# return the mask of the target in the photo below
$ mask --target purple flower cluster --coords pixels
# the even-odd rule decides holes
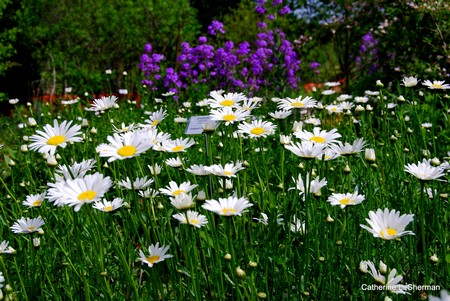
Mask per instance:
[[[358,66],[362,69],[363,68],[368,67],[368,73],[370,74],[374,72],[379,68],[378,59],[378,50],[376,47],[378,44],[378,40],[374,38],[371,32],[369,32],[363,36],[359,51],[359,56],[356,57],[356,62]]]
[[[158,86],[164,86],[165,89],[176,93],[186,89],[193,85],[201,84],[208,85],[208,89],[225,89],[234,91],[247,89],[251,93],[263,87],[269,87],[277,89],[284,86],[295,89],[300,81],[299,74],[301,61],[293,45],[281,30],[268,30],[266,23],[260,22],[258,25],[259,31],[254,42],[243,42],[237,45],[231,41],[227,41],[222,45],[214,46],[208,43],[208,39],[204,36],[199,37],[196,45],[191,45],[186,42],[182,43],[180,52],[173,68],[167,68],[162,72],[159,64],[164,60],[164,55],[153,53],[151,45],[144,46],[145,53],[141,57],[139,68],[143,71],[145,78],[142,82],[154,90],[158,90]],[[215,20],[208,28],[208,35],[224,34],[225,30],[223,24]],[[257,0],[257,6],[265,9],[265,0]],[[283,0],[273,0],[272,6],[282,5]]]

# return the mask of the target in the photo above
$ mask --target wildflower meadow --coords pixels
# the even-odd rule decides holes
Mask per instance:
[[[141,52],[135,63],[139,76],[117,88],[114,76],[128,77],[128,73],[111,68],[101,71],[102,92],[66,89],[57,97],[30,99],[5,98],[12,111],[1,119],[0,248],[0,300],[387,300],[450,300],[450,210],[448,201],[450,173],[450,79],[433,72],[397,73],[390,79],[367,76],[365,89],[350,88],[349,78],[330,78],[307,85],[302,76],[318,79],[321,63],[303,59],[296,45],[280,24],[293,13],[289,1],[269,1],[252,1],[252,13],[267,21],[255,24],[256,35],[247,41],[232,41],[223,23],[215,19],[195,40],[180,43],[175,62],[150,43],[135,46]],[[373,32],[363,34],[352,68],[382,69],[383,60],[374,49],[381,45]]]

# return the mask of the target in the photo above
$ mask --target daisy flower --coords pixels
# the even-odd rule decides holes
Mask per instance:
[[[238,125],[238,133],[245,134],[252,138],[266,137],[269,135],[273,134],[277,126],[270,122],[266,121],[259,120],[255,120],[250,123],[244,122]]]
[[[200,164],[201,165],[193,165],[185,170],[188,172],[199,176],[205,176],[211,174],[204,168],[206,167]]]
[[[28,195],[26,198],[26,199],[22,204],[30,208],[33,207],[40,207],[46,196],[47,192],[45,192],[41,194]]]
[[[12,254],[16,253],[16,250],[9,246],[9,242],[5,240],[0,243],[0,254]]]
[[[209,93],[212,98],[211,98],[207,100],[210,107],[213,108],[234,107],[238,107],[239,103],[245,100],[247,100],[247,97],[242,93],[228,93],[224,95],[221,94],[223,93],[218,93],[218,91],[213,91]]]
[[[135,157],[145,152],[153,146],[154,144],[148,139],[140,132],[127,132],[123,134],[114,134],[114,136],[108,136],[107,139],[110,144],[106,145],[102,145],[102,148],[97,148],[100,157],[109,157],[108,162],[130,158]]]
[[[436,81],[436,80],[432,82],[429,80],[425,80],[422,84],[422,85],[427,86],[428,89],[450,89],[450,85],[449,84],[445,84],[444,85],[445,81]]]
[[[405,171],[413,175],[420,180],[433,180],[438,179],[441,177],[446,176],[442,168],[431,166],[430,160],[424,159],[422,160],[424,161],[417,163],[419,164],[409,164],[405,165]]]
[[[292,219],[292,222],[290,228],[291,232],[302,234],[305,234],[306,232],[306,224],[304,220],[303,222],[294,215]]]
[[[292,113],[292,111],[290,110],[277,110],[279,111],[271,112],[269,114],[270,116],[275,119],[284,119],[291,115]]]
[[[292,99],[288,97],[284,99],[280,99],[277,104],[278,108],[278,109],[282,110],[301,109],[313,108],[316,107],[317,101],[313,99],[314,98],[308,96],[303,98],[302,96]]]
[[[325,144],[319,143],[315,143],[308,141],[302,141],[301,143],[295,142],[297,143],[291,142],[289,145],[285,145],[285,148],[289,150],[293,153],[299,157],[306,158],[313,158],[320,157],[324,154]]]
[[[104,96],[100,99],[95,99],[92,104],[90,108],[85,108],[85,110],[90,111],[105,111],[115,106],[116,106],[116,102],[118,98],[115,96],[110,96],[106,97]]]
[[[319,177],[317,177],[313,180],[310,182],[310,176],[309,172],[306,176],[306,180],[307,184],[309,181],[309,188],[308,186],[309,193],[316,194],[314,195],[320,196],[320,189],[323,187],[327,185],[327,181],[324,177],[321,181]],[[300,195],[306,193],[306,189],[301,174],[300,175],[299,173],[297,181],[294,177],[293,180],[296,185],[296,187],[292,187],[287,190],[291,190],[296,189],[300,191]]]
[[[197,184],[192,185],[188,180],[188,182],[184,182],[179,185],[175,182],[174,181],[170,181],[168,186],[165,187],[167,188],[160,188],[159,191],[163,194],[170,196],[175,196],[188,193],[198,186]]]
[[[254,218],[252,219],[260,223],[261,223],[266,226],[270,225],[269,224],[269,219],[268,215],[262,212],[260,213],[262,218]],[[277,224],[279,225],[283,225],[284,218],[283,220],[282,215],[283,214],[279,214],[275,217],[277,218]]]
[[[238,105],[239,108],[244,110],[246,111],[250,111],[250,112],[254,109],[258,107],[259,103],[259,100],[255,98],[250,98],[252,99],[244,99],[242,103]]]
[[[406,226],[415,219],[413,214],[405,214],[400,216],[400,212],[393,210],[389,211],[386,207],[383,212],[380,208],[376,212],[370,211],[369,214],[369,219],[366,219],[370,226],[360,225],[363,228],[372,233],[374,237],[379,238],[386,240],[391,240],[406,235],[414,235],[413,231],[405,231]]]
[[[180,194],[173,196],[175,197],[170,198],[171,202],[171,205],[178,209],[179,210],[184,210],[190,208],[194,206],[194,198],[193,198],[191,193],[180,193]]]
[[[174,168],[178,168],[182,166],[183,166],[183,161],[178,157],[174,157],[176,158],[170,158],[165,160],[166,165],[167,165]]]
[[[331,95],[336,93],[336,91],[331,89],[327,89],[329,90],[324,90],[322,91],[322,95]]]
[[[389,274],[387,279],[387,281],[385,276],[381,274],[381,272],[376,269],[374,263],[370,261],[366,261],[365,263],[370,269],[371,270],[367,272],[375,279],[375,281],[385,286],[385,288],[393,293],[398,294],[407,294],[408,287],[409,286],[400,284],[404,277],[400,275],[396,276],[397,272],[397,270],[396,269],[392,269]]]
[[[112,186],[112,182],[110,177],[105,177],[101,174],[97,172],[97,173],[91,175],[87,175],[82,178],[79,178],[61,183],[56,183],[54,188],[48,190],[47,198],[58,206],[64,205],[73,206],[75,211],[77,213],[84,204],[99,201]]]
[[[228,163],[224,165],[226,166],[219,165],[205,166],[205,170],[210,173],[217,176],[228,177],[236,177],[236,173],[241,170],[245,169],[246,168],[242,166],[242,162],[238,161],[235,163]]]
[[[339,86],[342,84],[339,82],[325,82],[324,85],[328,87],[334,87]]]
[[[337,129],[333,129],[330,131],[322,130],[318,127],[314,127],[313,132],[306,131],[306,130],[294,132],[294,136],[304,141],[307,141],[312,142],[316,144],[321,144],[328,145],[339,141],[335,139],[337,139],[341,137],[341,136],[337,131]]]
[[[122,198],[115,198],[112,202],[105,199],[103,201],[99,201],[94,203],[93,208],[106,212],[110,212],[115,210],[123,206],[124,204],[124,202]]]
[[[334,152],[339,154],[340,155],[344,156],[345,155],[349,155],[357,153],[362,152],[363,149],[366,143],[367,142],[362,139],[364,138],[361,138],[354,141],[353,144],[346,142],[343,145],[342,142],[338,141],[337,144],[331,144],[330,147]]]
[[[123,133],[135,130],[137,126],[133,123],[129,124],[130,125],[125,125],[125,123],[121,123],[121,126],[119,127],[114,126],[116,125],[112,125],[114,133]]]
[[[337,97],[337,101],[344,101],[348,100],[352,98],[352,96],[347,94],[343,94]]]
[[[59,165],[57,169],[55,171],[55,175],[56,181],[63,181],[77,178],[82,177],[90,170],[94,168],[96,163],[94,159],[88,159],[90,160],[85,160],[79,163],[75,162],[74,164],[70,166],[64,165]]]
[[[321,124],[321,120],[317,118],[311,117],[310,117],[306,119],[305,118],[304,123],[309,124],[311,124],[315,126],[319,126]]]
[[[63,121],[60,125],[56,119],[53,122],[53,126],[47,124],[43,127],[44,131],[38,130],[36,132],[37,134],[32,135],[29,139],[34,142],[29,145],[29,149],[36,150],[41,153],[48,153],[51,155],[55,155],[57,147],[65,148],[67,145],[67,143],[77,142],[81,142],[83,140],[82,137],[78,137],[83,133],[80,132],[81,126],[79,125],[73,125],[71,128],[72,121]]]
[[[155,127],[164,119],[168,116],[167,111],[161,108],[159,111],[153,112],[150,114],[149,118],[145,120],[146,124],[142,125],[145,127],[146,126]]]
[[[147,257],[141,249],[139,252],[140,256],[139,260],[144,264],[146,264],[150,267],[153,267],[154,264],[165,260],[166,259],[173,257],[173,255],[167,254],[167,252],[169,248],[169,246],[163,246],[159,247],[159,242],[155,245],[153,244],[149,246],[148,250],[149,254]]]
[[[412,77],[404,77],[402,80],[402,85],[404,85],[406,87],[413,87],[417,85],[419,81],[417,78],[410,76]]]
[[[231,196],[227,198],[219,198],[219,200],[206,200],[202,207],[204,209],[215,213],[224,216],[237,216],[235,215],[241,216],[242,213],[246,212],[246,208],[253,206],[245,197],[238,198],[234,196]]]
[[[189,148],[194,145],[195,145],[195,141],[189,138],[184,139],[180,138],[178,138],[174,140],[167,140],[162,143],[161,147],[163,151],[168,152],[174,153],[181,152],[185,152],[187,148]]]
[[[126,180],[119,181],[118,184],[118,185],[127,189],[131,189],[138,190],[144,189],[151,185],[154,181],[154,180],[150,178],[150,179],[147,180],[147,176],[143,177],[145,178],[136,178],[136,179],[133,183],[128,176]]]
[[[14,105],[18,103],[19,101],[19,99],[15,98],[17,99],[9,99],[8,103],[9,101],[9,105],[10,104]]]
[[[339,105],[337,105],[331,104],[333,105],[328,105],[324,108],[328,111],[328,114],[334,114],[332,113],[338,114],[343,112],[343,108]]]
[[[22,217],[22,218],[15,222],[11,228],[12,232],[17,233],[31,233],[43,230],[41,228],[45,223],[42,219],[41,217],[31,219]]]
[[[162,168],[159,164],[155,163],[154,166],[150,165],[148,165],[148,167],[150,171],[150,172],[153,176],[158,175],[161,173]]]
[[[250,111],[248,111],[241,109],[234,109],[231,107],[224,107],[226,108],[222,108],[215,110],[211,110],[210,113],[211,120],[220,121],[224,121],[226,126],[227,125],[244,120],[246,117],[250,116]]]
[[[188,210],[186,213],[180,213],[172,215],[173,218],[177,220],[181,223],[184,224],[188,224],[193,226],[197,228],[201,228],[202,227],[208,223],[206,216],[200,214],[200,213],[193,211]]]
[[[341,206],[342,209],[349,205],[356,205],[361,203],[364,201],[365,197],[364,195],[360,195],[358,194],[358,190],[357,188],[353,194],[349,193],[344,194],[338,193],[332,193],[332,195],[326,200],[333,206],[337,206],[335,205]]]
[[[158,191],[151,188],[148,188],[148,189],[140,191],[139,191],[138,195],[144,198],[153,198],[160,194],[159,193]]]
[[[355,102],[358,103],[367,103],[369,100],[369,98],[365,96],[358,96],[354,98]]]

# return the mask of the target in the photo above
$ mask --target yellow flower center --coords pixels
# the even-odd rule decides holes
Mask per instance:
[[[146,259],[149,263],[153,264],[159,260],[160,258],[160,256],[156,255],[148,257]]]
[[[133,156],[136,152],[136,148],[133,146],[124,146],[120,148],[117,153],[121,156],[124,157]]]
[[[80,194],[79,193],[78,200],[81,201],[90,200],[94,199],[97,194],[96,192],[91,190],[86,190],[88,191],[85,191]]]
[[[196,225],[200,224],[198,223],[200,222],[196,219],[190,219],[189,222],[189,224]]]
[[[349,205],[347,204],[353,203],[353,200],[352,200],[348,198],[344,198],[344,199],[339,200],[340,203],[344,205]]]
[[[53,145],[55,146],[60,144],[64,142],[65,142],[66,139],[65,136],[59,135],[55,135],[57,136],[54,136],[48,139],[47,144],[49,145]]]
[[[228,171],[224,171],[224,173],[227,177],[228,176],[232,175],[232,172]]]
[[[294,102],[290,105],[292,105],[292,107],[303,107],[304,105],[304,103],[300,102]]]
[[[224,208],[221,210],[223,215],[234,215],[237,211],[233,208]]]
[[[442,89],[442,85],[438,84],[433,84],[432,87],[436,89]]]
[[[229,107],[233,105],[234,103],[234,101],[233,100],[229,100],[227,99],[223,101],[220,103],[222,106],[227,106]]]
[[[106,206],[102,209],[107,212],[109,211],[112,211],[113,210],[113,206]]]
[[[338,109],[334,107],[332,108],[331,109],[332,112],[336,112],[337,110]]]
[[[32,232],[33,230],[34,232],[35,228],[36,227],[32,226],[28,228],[28,231]]]
[[[382,238],[386,238],[386,234],[389,237],[391,237],[397,234],[397,230],[391,228],[387,228],[385,229],[380,231],[379,233]]]
[[[234,115],[224,115],[223,118],[225,121],[232,121],[236,119],[236,116]]]
[[[185,192],[185,190],[180,189],[175,191],[172,193],[172,194],[176,196],[177,195],[179,195]]]
[[[153,126],[157,126],[159,124],[159,120],[155,119],[151,124]]]
[[[257,127],[253,128],[250,132],[252,134],[256,135],[260,135],[264,133],[265,132],[263,128],[261,127]]]
[[[37,200],[33,202],[32,205],[36,207],[41,205],[42,201],[41,200]]]
[[[178,145],[180,146],[176,146],[172,148],[172,151],[175,152],[179,152],[184,150],[184,146],[182,145]]]
[[[325,143],[326,141],[326,139],[322,137],[318,136],[315,136],[309,139],[310,142],[321,143]]]

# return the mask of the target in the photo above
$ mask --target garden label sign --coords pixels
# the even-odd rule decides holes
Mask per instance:
[[[189,118],[185,131],[185,134],[190,135],[198,134],[202,134],[203,132],[203,124],[209,121],[211,121],[211,116],[193,116]],[[217,125],[217,120],[216,123]]]

